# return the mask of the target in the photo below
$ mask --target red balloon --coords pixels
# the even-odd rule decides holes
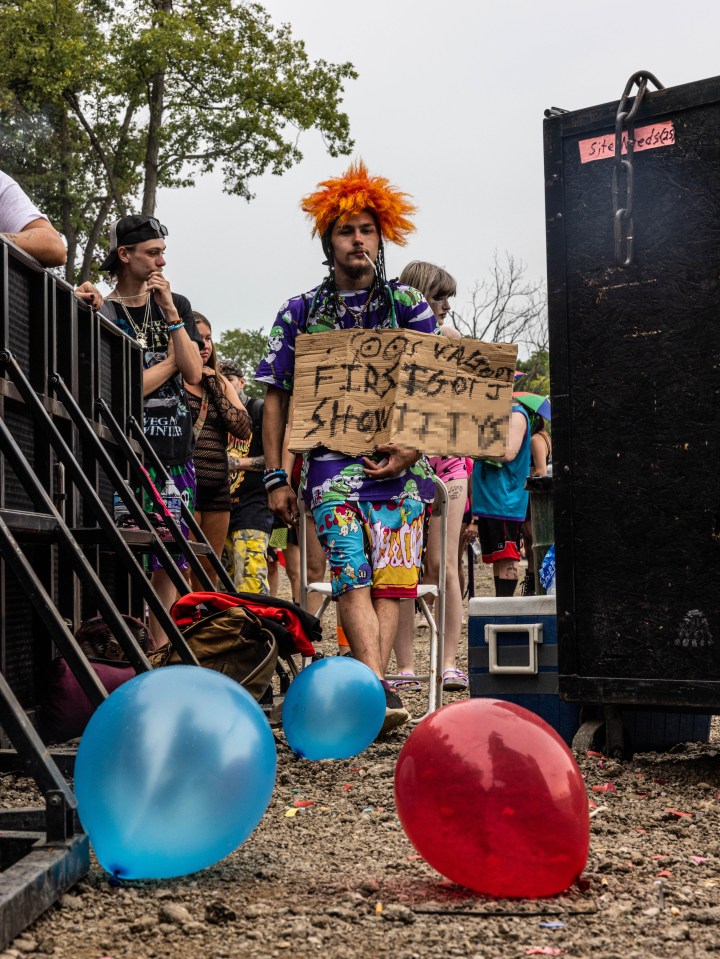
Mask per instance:
[[[539,716],[515,704],[491,699],[471,699],[452,703],[430,714],[409,736],[400,752],[395,777],[395,800],[402,827],[414,847],[433,868],[452,881],[486,895],[505,898],[534,898],[554,895],[568,888],[584,869],[589,851],[589,813],[585,785],[574,757],[559,735]]]

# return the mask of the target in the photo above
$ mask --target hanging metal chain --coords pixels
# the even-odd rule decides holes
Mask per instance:
[[[640,71],[631,76],[626,85],[621,98],[616,116],[614,164],[612,182],[612,196],[613,200],[615,259],[618,266],[628,267],[633,263],[634,245],[634,227],[633,212],[634,178],[633,156],[634,150],[634,118],[644,98],[648,81],[653,83],[658,90],[665,88],[653,74],[646,71]],[[632,107],[627,111],[627,103],[632,89],[636,84],[638,88]],[[620,183],[623,172],[625,176],[625,194],[623,200],[620,199]],[[627,135],[626,156],[622,155],[624,131]]]

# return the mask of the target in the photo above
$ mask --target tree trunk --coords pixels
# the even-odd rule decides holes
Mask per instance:
[[[63,229],[67,247],[67,257],[64,272],[66,281],[71,285],[75,285],[75,261],[77,253],[77,234],[75,230],[67,227]]]
[[[99,209],[92,228],[89,234],[84,253],[79,280],[81,283],[89,279],[91,274],[92,261],[96,247],[105,225],[106,220],[112,206],[113,201],[113,197],[106,197],[103,201]]]
[[[72,207],[69,197],[68,161],[69,149],[67,121],[67,112],[63,109],[60,113],[59,119],[61,152],[60,157],[60,190],[62,198],[61,203],[61,220],[60,229],[65,237],[67,244],[67,257],[65,267],[65,277],[68,283],[74,284],[75,278],[75,261],[77,250],[77,231],[73,228],[72,217]]]
[[[142,214],[148,216],[154,216],[157,200],[158,173],[160,146],[159,135],[162,126],[164,106],[165,78],[165,69],[161,66],[149,82],[148,93],[149,118],[144,167],[144,184],[142,206]],[[159,13],[171,13],[173,8],[172,0],[152,0],[154,6]]]

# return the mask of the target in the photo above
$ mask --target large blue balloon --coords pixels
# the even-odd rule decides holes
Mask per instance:
[[[282,715],[283,728],[289,745],[300,756],[311,760],[348,758],[362,751],[373,741],[379,732],[385,718],[386,702],[383,688],[379,680],[367,666],[349,657],[335,656],[314,662],[294,679],[285,697]]]
[[[144,673],[123,684],[94,713],[81,740],[75,766],[75,787],[80,818],[102,866],[113,875],[128,879],[177,877],[210,866],[237,848],[259,823],[268,805],[276,778],[276,752],[273,734],[259,705],[238,683],[213,670],[181,664]]]

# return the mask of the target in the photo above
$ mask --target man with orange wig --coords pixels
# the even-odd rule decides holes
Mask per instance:
[[[394,188],[387,179],[370,175],[361,161],[341,176],[325,181],[302,202],[302,208],[314,222],[313,235],[319,234],[329,271],[322,283],[309,292],[289,299],[280,309],[254,379],[267,385],[263,431],[266,466],[265,481],[271,509],[282,521],[297,526],[297,501],[281,465],[281,448],[294,379],[295,338],[299,334],[334,330],[403,328],[426,333],[437,333],[437,324],[430,306],[416,290],[385,278],[384,240],[403,245],[413,226],[408,217],[415,211],[407,195]],[[353,656],[372,669],[384,685],[386,700],[385,731],[406,722],[410,715],[384,678],[395,638],[400,599],[415,598],[420,567],[424,508],[435,496],[429,465],[419,451],[390,444],[379,446],[374,457],[352,457],[320,446],[304,456],[301,492],[314,517],[318,533],[329,560],[333,590]],[[412,556],[402,546],[411,542]]]

